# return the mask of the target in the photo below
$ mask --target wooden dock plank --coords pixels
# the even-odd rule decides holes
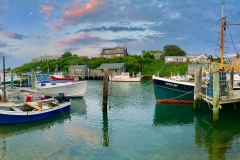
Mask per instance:
[[[220,97],[219,102],[219,104],[223,104],[232,103],[240,102],[240,90],[234,90],[231,92],[233,92],[232,96],[228,97]],[[205,94],[200,93],[200,96],[201,94],[203,100],[211,104],[212,104],[213,100],[213,97],[206,96]]]

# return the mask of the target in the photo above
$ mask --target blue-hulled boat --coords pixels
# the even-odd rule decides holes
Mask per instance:
[[[58,114],[62,114],[64,112],[69,110],[71,105],[71,104],[70,100],[64,98],[64,96],[61,96],[57,98],[58,99],[53,98],[45,100],[41,100],[33,102],[26,102],[18,104],[17,103],[9,102],[1,102],[0,105],[0,123],[24,123],[42,120],[43,119],[54,116]]]

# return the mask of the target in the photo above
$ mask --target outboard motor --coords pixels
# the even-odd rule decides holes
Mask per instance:
[[[55,98],[60,102],[58,103],[62,103],[64,101],[68,101],[69,103],[69,98],[65,97],[64,93],[58,93],[58,96]]]

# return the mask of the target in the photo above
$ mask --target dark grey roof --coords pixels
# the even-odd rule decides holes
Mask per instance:
[[[124,65],[124,63],[102,63],[104,64],[100,64],[102,65],[96,69],[105,69],[103,68],[112,69],[119,69],[123,67]]]
[[[86,67],[86,65],[72,65],[68,68],[71,69],[76,69],[77,68],[78,69],[82,69]]]
[[[116,49],[122,49],[123,51],[124,52],[120,52],[122,54],[122,53],[127,54],[127,48],[126,47],[122,47],[116,46],[118,47],[110,48],[103,48],[100,54],[100,55],[105,54],[103,55],[108,54],[118,54],[120,53],[118,52],[115,52]],[[105,53],[105,50],[108,50],[108,53]]]

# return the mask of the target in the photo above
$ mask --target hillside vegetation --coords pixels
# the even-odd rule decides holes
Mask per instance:
[[[159,71],[159,76],[168,76],[172,74],[177,74],[178,71],[181,74],[185,74],[187,70],[187,63],[179,63],[165,64],[164,60],[146,58],[142,59],[140,55],[132,55],[125,57],[106,58],[102,57],[94,58],[89,59],[88,57],[84,56],[80,57],[76,55],[71,55],[67,56],[61,56],[63,57],[57,60],[53,60],[34,62],[30,62],[23,65],[19,67],[13,69],[13,72],[19,74],[27,72],[30,72],[33,68],[35,71],[38,66],[42,72],[48,72],[52,73],[56,71],[62,71],[67,72],[69,67],[72,65],[87,65],[87,67],[91,69],[95,69],[99,67],[102,63],[124,63],[126,68],[126,71],[132,73],[137,73],[141,71],[141,67],[142,65],[142,75],[145,77],[150,77],[154,74],[157,75]]]

